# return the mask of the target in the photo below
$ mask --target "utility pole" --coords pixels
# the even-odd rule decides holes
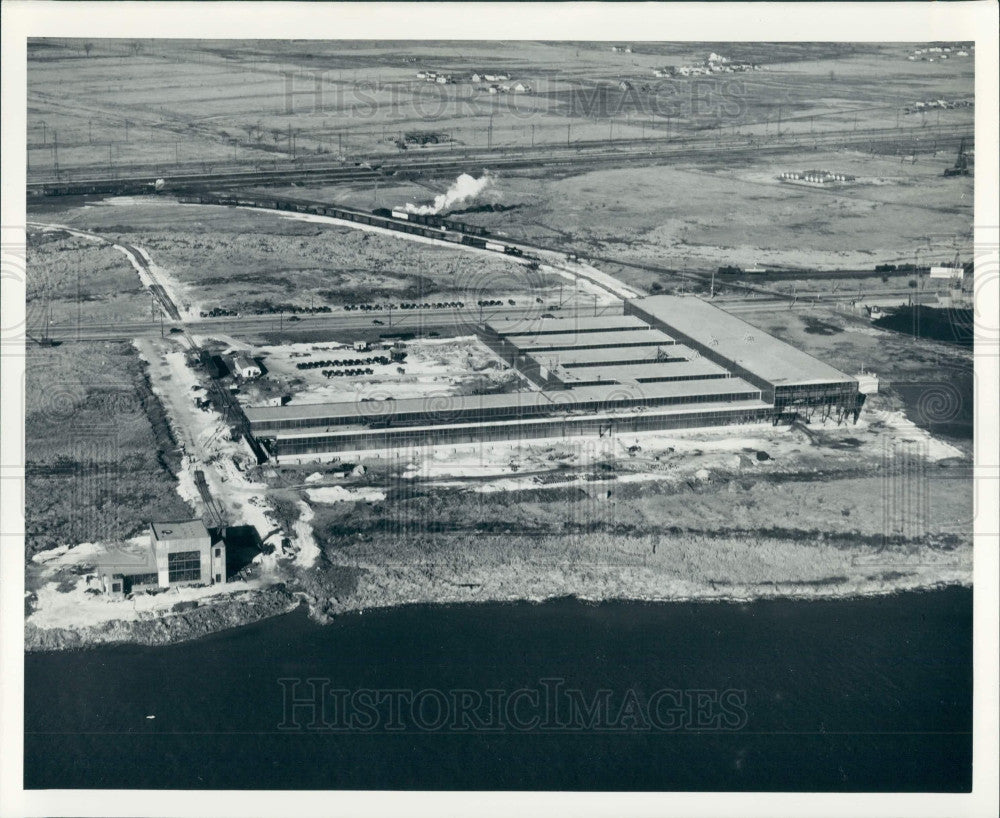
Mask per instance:
[[[572,123],[567,123],[567,148],[570,146],[571,124]]]
[[[533,123],[531,126],[531,147],[534,148],[535,146],[535,126]]]

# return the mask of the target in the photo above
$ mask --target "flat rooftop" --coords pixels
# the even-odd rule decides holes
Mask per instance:
[[[523,336],[584,332],[617,331],[635,329],[649,329],[648,325],[636,316],[619,314],[615,315],[585,316],[544,318],[539,317],[531,320],[518,319],[514,321],[494,320],[487,322],[487,327],[499,335],[504,336],[518,335]]]
[[[556,413],[560,411],[588,410],[610,401],[634,400],[638,403],[646,401],[689,399],[693,403],[723,395],[738,394],[759,399],[761,390],[739,377],[697,381],[683,381],[642,384],[580,386],[574,389],[465,396],[435,396],[378,401],[360,401],[245,408],[244,412],[251,423],[281,422],[312,422],[321,427],[327,419],[344,418],[361,425],[394,415],[427,414],[429,419],[440,418],[440,422],[447,422],[448,417],[464,411],[484,411],[536,407]]]
[[[575,388],[574,384],[598,381],[606,383],[627,383],[631,382],[648,383],[673,379],[684,380],[695,380],[703,378],[722,378],[729,377],[730,373],[724,368],[704,358],[692,360],[621,365],[602,365],[570,368],[558,367],[552,370],[554,376],[568,386]]]
[[[190,539],[209,536],[206,528],[201,520],[188,520],[172,522],[151,522],[151,527],[157,540],[168,539]]]
[[[537,363],[550,369],[599,366],[603,367],[637,365],[657,362],[660,351],[660,344],[642,347],[606,347],[532,352],[531,356]],[[706,360],[700,353],[689,347],[679,344],[671,344],[662,346],[665,363],[679,362],[698,359]]]
[[[559,350],[614,347],[671,345],[675,342],[671,337],[657,329],[646,328],[615,331],[581,333],[573,332],[543,335],[515,335],[505,336],[508,342],[527,354],[549,350]]]
[[[657,361],[658,346],[630,346],[624,347],[575,349],[537,353],[532,356],[539,363],[550,368],[561,366],[621,365]],[[688,348],[673,344],[667,351],[671,357],[688,358],[682,351]]]
[[[687,414],[715,412],[732,412],[771,409],[773,405],[756,398],[721,401],[709,401],[696,403],[654,407],[642,412],[643,415],[658,416],[678,416]],[[309,429],[281,430],[273,435],[279,440],[292,440],[320,436],[332,438],[357,434],[358,428],[340,426],[329,430]],[[562,418],[536,418],[522,420],[487,420],[448,424],[457,428],[473,428],[483,426],[515,426],[519,424],[562,423]],[[389,432],[396,431],[408,434],[440,427],[428,425],[401,427],[395,429],[389,428]],[[597,413],[598,417],[613,416]]]
[[[631,300],[626,307],[636,309],[664,325],[668,332],[673,330],[734,363],[774,386],[854,381],[851,377],[810,355],[797,349],[739,318],[697,297],[661,295]]]

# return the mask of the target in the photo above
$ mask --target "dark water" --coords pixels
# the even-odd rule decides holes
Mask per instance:
[[[427,788],[613,790],[968,791],[971,759],[971,590],[946,590],[849,601],[589,605],[567,599],[541,605],[418,606],[344,617],[329,627],[316,626],[301,612],[182,645],[156,649],[127,647],[58,654],[30,654],[26,659],[26,788]],[[331,688],[417,691],[472,691],[530,692],[519,712],[471,723],[465,732],[439,725],[434,707],[406,711],[397,732],[390,712],[365,721],[373,730],[334,731],[348,722],[323,712],[310,730],[308,708],[288,712],[279,677],[327,678]],[[587,729],[571,729],[574,720],[546,715],[532,723],[531,691],[553,690],[558,683],[590,699],[604,688],[620,718],[598,720]],[[657,690],[671,691],[666,714],[644,723],[625,702],[648,704]],[[438,698],[425,692],[422,706]]]
[[[885,329],[889,329],[918,337],[940,341],[963,347],[972,348],[974,343],[974,311],[970,308],[940,308],[918,305],[894,308],[887,315],[873,322],[874,326]]]

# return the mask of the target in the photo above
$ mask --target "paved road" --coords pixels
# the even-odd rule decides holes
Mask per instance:
[[[80,324],[49,324],[49,337],[58,341],[122,340],[137,337],[190,333],[199,334],[220,333],[241,335],[277,332],[290,335],[314,333],[318,331],[356,334],[365,330],[380,334],[403,332],[438,332],[442,335],[469,334],[481,321],[498,320],[532,325],[551,309],[545,305],[529,306],[427,310],[415,311],[392,311],[391,324],[388,313],[336,313],[300,316],[298,321],[277,315],[210,318],[185,322],[150,320],[129,323],[107,322]],[[595,314],[594,306],[568,307],[551,313],[560,317],[590,316]],[[613,305],[597,305],[598,314],[622,314],[621,303]],[[40,336],[40,328],[31,328],[28,335]]]

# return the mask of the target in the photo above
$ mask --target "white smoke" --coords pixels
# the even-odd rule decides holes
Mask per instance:
[[[437,214],[450,209],[457,205],[474,199],[479,196],[495,182],[489,171],[484,171],[482,176],[478,179],[464,173],[459,176],[446,192],[436,196],[432,205],[415,205],[411,203],[406,204],[405,208],[407,212],[421,215]]]

